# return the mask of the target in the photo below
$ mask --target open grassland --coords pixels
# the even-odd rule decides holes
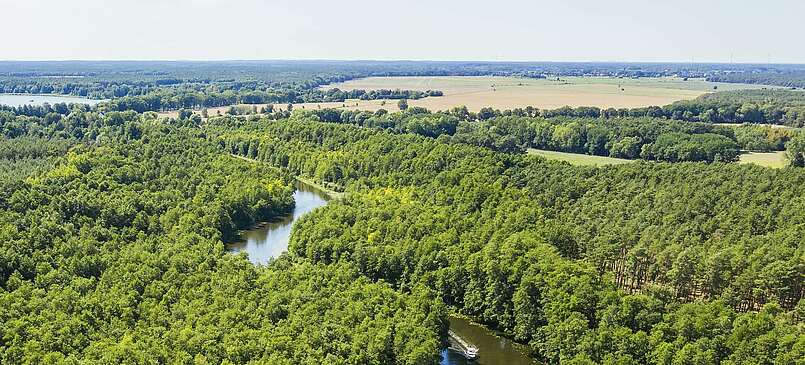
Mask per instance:
[[[778,151],[776,152],[748,152],[741,155],[740,158],[739,163],[744,164],[756,164],[756,165],[774,168],[783,168],[789,164],[784,151]]]
[[[632,160],[601,156],[552,151],[535,149],[528,149],[528,154],[542,157],[551,160],[564,161],[576,166],[599,166],[634,162]],[[741,155],[738,163],[745,164],[755,164],[761,166],[773,168],[783,168],[789,164],[784,151],[778,151],[776,152],[747,152]]]
[[[442,90],[445,96],[408,101],[410,106],[419,106],[434,110],[443,110],[462,105],[474,111],[487,106],[499,109],[509,109],[517,107],[533,106],[542,109],[554,109],[566,106],[589,106],[627,108],[656,105],[660,106],[684,99],[692,99],[709,92],[727,90],[761,88],[765,86],[743,84],[713,83],[698,79],[685,80],[678,78],[642,78],[638,79],[603,77],[566,77],[547,79],[537,79],[487,76],[477,77],[373,77],[322,86],[323,89],[336,88],[347,90],[359,89],[368,90],[382,89],[427,90]],[[365,103],[354,108],[373,110],[379,103]],[[395,109],[394,101],[389,101],[386,109]]]
[[[585,166],[599,166],[634,162],[632,160],[609,157],[570,153],[544,150],[534,149],[528,149],[528,154],[533,155],[540,156],[550,160],[555,160],[568,162],[572,165]]]

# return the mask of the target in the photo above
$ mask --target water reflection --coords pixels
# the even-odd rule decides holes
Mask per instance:
[[[468,364],[491,365],[530,365],[537,364],[534,360],[519,350],[521,346],[507,339],[500,337],[496,337],[493,332],[479,325],[470,322],[462,318],[454,317],[450,317],[450,328],[461,337],[479,348],[479,356],[476,360],[469,361],[460,354],[449,350],[443,350],[442,355],[441,365],[461,365]]]
[[[305,183],[297,182],[294,197],[296,204],[293,213],[278,220],[241,233],[241,241],[229,245],[229,249],[236,252],[245,251],[253,263],[264,264],[286,251],[288,246],[292,226],[295,220],[314,209],[326,205],[331,198],[322,191]],[[479,358],[470,362],[462,355],[447,349],[442,351],[441,365],[461,365],[468,364],[491,365],[530,365],[537,364],[531,358],[518,351],[518,345],[502,337],[496,337],[492,331],[461,318],[450,317],[450,328],[461,337],[479,348]]]
[[[227,246],[231,251],[238,252],[244,251],[248,254],[250,261],[256,264],[264,264],[286,251],[288,246],[292,226],[294,221],[303,215],[319,207],[326,205],[331,198],[322,191],[310,185],[297,181],[296,190],[293,195],[295,202],[295,207],[292,213],[277,220],[263,224],[255,228],[241,232],[241,240]]]

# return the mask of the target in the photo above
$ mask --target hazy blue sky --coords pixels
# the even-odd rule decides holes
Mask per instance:
[[[361,0],[326,1],[322,0],[80,0],[0,0],[0,60],[57,59],[374,59],[596,61],[691,61],[729,62],[731,53],[735,62],[774,62],[805,63],[805,0],[558,0],[554,1],[520,0],[405,0],[401,1]]]

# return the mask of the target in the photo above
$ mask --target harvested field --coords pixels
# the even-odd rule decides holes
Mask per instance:
[[[760,88],[764,86],[741,84],[713,83],[698,79],[685,80],[678,78],[643,78],[637,79],[602,77],[567,77],[548,79],[537,79],[506,77],[375,77],[354,80],[320,87],[325,89],[334,88],[345,90],[361,89],[368,90],[384,89],[427,90],[442,90],[445,96],[408,101],[410,106],[419,106],[434,110],[443,110],[462,105],[474,111],[487,106],[499,109],[509,109],[517,107],[533,106],[542,109],[553,109],[565,106],[590,106],[624,108],[669,104],[675,101],[686,99],[692,99],[709,92],[725,90]],[[367,109],[372,110],[371,105],[366,105]]]

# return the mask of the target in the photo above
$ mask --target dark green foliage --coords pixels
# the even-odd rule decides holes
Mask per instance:
[[[690,135],[679,133],[668,133],[659,135],[657,139],[654,143],[646,145],[642,148],[641,156],[645,159],[650,160],[656,160],[673,162],[686,161],[729,162],[733,162],[737,160],[738,156],[738,145],[730,139],[721,135],[708,133],[704,134]]]
[[[342,102],[348,99],[375,100],[392,99],[410,99],[415,100],[431,96],[442,96],[444,92],[436,90],[419,91],[413,90],[403,90],[397,89],[393,90],[383,89],[369,91],[357,89],[358,90],[343,91],[334,87],[333,89],[323,90],[316,89],[308,90],[301,98],[300,102]]]
[[[479,121],[462,120],[454,113],[432,112],[419,108],[412,108],[401,113],[346,111],[341,112],[331,109],[310,111],[305,115],[315,115],[319,120],[334,123],[344,123],[391,130],[397,133],[411,133],[434,138],[444,136],[444,141],[480,146],[503,152],[521,153],[530,148],[586,154],[673,162],[690,161],[719,162],[731,162],[737,160],[740,149],[732,128],[702,123],[692,123],[651,118],[591,118],[567,117],[539,118],[513,115],[482,118],[483,110],[479,114]]]
[[[232,131],[224,119],[212,127],[221,146],[234,153],[258,141],[257,159],[346,188],[348,197],[301,219],[293,234],[290,248],[293,254],[323,264],[354,264],[362,274],[405,291],[423,284],[440,293],[444,302],[529,345],[536,355],[548,362],[571,361],[672,364],[694,361],[706,363],[796,363],[805,350],[805,336],[794,308],[802,301],[805,252],[802,247],[805,174],[801,169],[768,170],[752,166],[638,163],[598,169],[575,167],[520,155],[502,154],[462,144],[451,144],[411,135],[400,135],[340,125],[298,121],[245,124]]]
[[[56,139],[50,139],[30,137],[21,137],[12,139],[0,138],[0,159],[14,161],[22,159],[37,159],[64,155],[70,146],[70,142],[66,140]]]
[[[549,119],[507,116],[490,119],[485,123],[470,123],[462,124],[452,140],[506,151],[512,150],[509,146],[513,145],[522,148],[533,148],[567,152],[628,158],[639,158],[672,162],[683,161],[728,162],[736,160],[739,152],[738,146],[734,141],[734,133],[730,129],[706,124],[678,122],[647,118],[597,119],[583,118],[553,118]]]
[[[707,77],[707,81],[739,83],[745,83],[782,86],[791,87],[805,88],[805,70],[794,68],[791,70],[777,70],[764,67],[764,70],[756,72],[746,72],[728,73],[712,75]]]
[[[742,90],[706,94],[694,100],[676,102],[668,106],[663,107],[663,115],[668,118],[716,123],[761,123],[785,125],[795,127],[805,126],[805,91],[797,90]]]
[[[794,137],[791,141],[786,144],[786,154],[790,162],[790,165],[794,167],[805,167],[805,134],[800,133],[798,136]]]
[[[546,113],[530,108],[499,112],[488,107],[476,114],[461,108],[438,114],[414,106],[401,113],[338,112],[331,110],[272,113],[265,119],[228,116],[202,121],[188,110],[177,120],[157,121],[153,113],[139,114],[133,111],[263,100],[295,101],[321,84],[367,74],[348,65],[324,77],[315,64],[301,73],[264,73],[266,65],[239,64],[202,72],[180,63],[161,73],[153,64],[137,64],[138,73],[103,71],[110,82],[87,73],[84,79],[44,77],[45,71],[34,71],[35,80],[10,70],[0,84],[42,93],[59,84],[68,93],[114,94],[114,102],[97,108],[62,105],[0,109],[0,227],[0,363],[267,363],[434,364],[444,343],[446,306],[469,315],[529,346],[535,356],[548,363],[652,363],[798,364],[805,355],[804,302],[805,171],[792,168],[776,170],[731,164],[661,163],[644,162],[601,168],[576,167],[518,154],[526,147],[669,161],[732,161],[739,146],[774,149],[786,142],[794,164],[804,159],[801,135],[756,126],[732,128],[662,119],[702,120],[696,105],[619,110],[568,107]],[[242,255],[226,254],[224,245],[240,228],[289,212],[292,175],[306,175],[349,194],[301,219],[292,234],[290,252],[266,266],[255,267]],[[461,73],[543,75],[526,64],[488,65],[462,65]],[[618,72],[612,65],[583,65],[566,73],[601,70],[615,74],[660,75],[657,64]],[[384,65],[388,74],[440,74],[445,66],[430,62],[426,68]],[[753,122],[766,112],[741,103],[737,114]],[[703,110],[710,122],[718,110]]]
[[[197,131],[148,122],[126,122],[114,128],[123,129],[137,123],[144,133],[137,138],[76,147],[54,167],[4,189],[0,197],[0,364],[83,363],[256,363],[289,364],[309,363],[422,364],[436,363],[445,329],[445,310],[433,293],[423,286],[401,294],[386,284],[369,282],[350,264],[326,266],[283,258],[265,267],[254,267],[244,256],[225,253],[222,240],[233,238],[236,230],[289,211],[293,204],[290,176],[278,170],[230,156],[209,143]]]
[[[596,107],[564,107],[552,110],[537,110],[533,108],[519,108],[501,111],[490,108],[483,108],[476,114],[469,117],[485,120],[501,116],[542,116],[547,118],[560,117],[589,118],[641,118],[646,117],[679,120],[691,122],[720,123],[747,123],[784,125],[794,127],[805,126],[805,91],[797,90],[762,90],[742,90],[719,92],[702,95],[696,99],[675,102],[669,105],[614,109],[614,108],[603,109]]]
[[[792,138],[798,134],[795,130],[782,128],[778,128],[771,126],[761,126],[745,124],[738,127],[734,128],[736,141],[743,149],[751,151],[760,151],[764,152],[773,151],[780,151],[785,150],[786,143]]]

